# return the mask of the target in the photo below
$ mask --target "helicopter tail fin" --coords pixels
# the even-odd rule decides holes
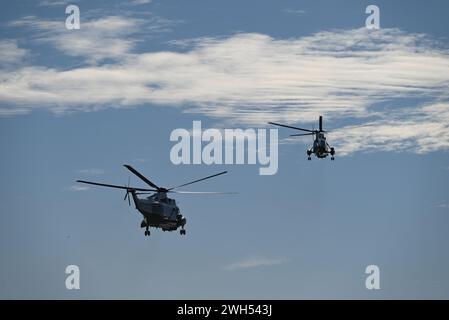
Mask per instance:
[[[133,190],[128,191],[131,193],[135,206],[136,209],[139,209],[139,199],[136,194],[136,192],[137,191]]]

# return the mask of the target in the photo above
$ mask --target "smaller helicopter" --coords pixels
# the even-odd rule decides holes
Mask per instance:
[[[332,161],[333,159],[334,161],[335,149],[328,144],[325,137],[324,133],[327,133],[322,128],[322,116],[319,116],[319,130],[312,130],[295,127],[276,123],[268,122],[270,124],[297,130],[308,132],[303,134],[294,134],[289,136],[300,136],[315,135],[314,139],[313,146],[307,150],[308,160],[311,160],[311,153],[315,154],[316,157],[321,159],[326,158],[330,153]]]
[[[148,179],[135,169],[129,165],[123,165],[130,171],[151,187],[152,189],[131,187],[129,184],[124,186],[101,183],[81,180],[77,180],[78,183],[121,189],[126,191],[124,200],[128,200],[129,205],[131,204],[130,197],[130,193],[134,202],[136,209],[144,216],[140,226],[145,229],[145,236],[150,236],[150,227],[160,228],[164,231],[174,231],[181,227],[180,234],[185,236],[186,232],[184,227],[187,222],[186,218],[182,215],[177,205],[175,199],[168,198],[167,193],[192,194],[236,194],[233,192],[211,192],[175,191],[174,189],[189,185],[227,173],[227,171],[225,171],[199,179],[174,187],[168,188],[160,187]],[[151,193],[146,199],[137,197],[138,195]]]

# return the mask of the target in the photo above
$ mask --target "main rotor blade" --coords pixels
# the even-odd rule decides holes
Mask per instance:
[[[152,187],[156,189],[162,189],[159,187],[144,176],[132,167],[129,165],[124,165],[127,169],[137,176],[146,183]]]
[[[177,188],[185,186],[198,182],[215,177],[220,175],[228,173],[226,172],[228,171],[224,171],[210,176],[189,182],[178,186],[174,187],[168,189],[169,191],[174,189]]]
[[[286,125],[276,123],[272,122],[268,122],[268,124],[270,124],[283,127],[297,130],[309,132],[313,133],[317,130],[312,130],[300,128]]]
[[[115,185],[93,182],[81,180],[78,180],[75,182],[87,184],[100,186],[114,188],[127,190],[144,191],[156,191],[158,190],[148,189],[138,188]]]
[[[297,134],[289,135],[293,137],[294,136],[304,136],[313,135],[316,133],[308,133],[304,134]]]
[[[199,192],[193,191],[169,191],[170,193],[185,194],[238,194],[235,192],[207,192],[197,191]]]

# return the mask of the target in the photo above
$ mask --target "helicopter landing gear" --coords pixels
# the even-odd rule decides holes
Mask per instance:
[[[334,156],[335,154],[335,150],[332,146],[330,149],[331,149],[330,152],[331,156],[331,160],[335,160]]]
[[[146,228],[144,235],[145,233],[145,236],[150,236],[149,226],[147,223]]]
[[[181,229],[180,231],[180,235],[186,235],[186,230],[185,229]]]
[[[307,150],[307,154],[308,158],[306,159],[311,160],[311,158],[312,150],[308,149],[310,150]]]

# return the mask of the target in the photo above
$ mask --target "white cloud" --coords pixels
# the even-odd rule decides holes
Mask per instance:
[[[284,263],[287,261],[284,259],[278,259],[260,258],[256,258],[252,257],[238,262],[227,265],[224,269],[227,270],[231,271],[240,269],[244,269],[262,267],[266,267],[279,265]]]
[[[345,155],[360,151],[373,151],[377,150],[398,152],[405,151],[409,151],[421,154],[439,150],[449,150],[449,103],[438,103],[416,108],[411,107],[406,110],[410,113],[406,115],[385,114],[383,118],[375,121],[368,122],[362,126],[350,126],[335,130],[330,135],[330,139],[336,142],[336,146],[340,155]]]
[[[86,175],[100,175],[104,174],[104,170],[102,169],[91,168],[89,169],[82,169],[78,170],[78,173]]]
[[[151,103],[180,107],[189,112],[198,112],[213,118],[256,126],[265,125],[267,121],[294,123],[315,122],[320,113],[328,121],[351,118],[364,125],[360,127],[346,127],[333,131],[329,139],[338,147],[337,154],[344,155],[360,150],[410,151],[420,153],[449,149],[449,93],[449,51],[422,34],[409,34],[396,29],[368,30],[364,29],[327,31],[300,38],[276,39],[263,34],[243,33],[227,37],[203,38],[173,42],[184,46],[183,52],[169,51],[135,53],[132,49],[137,40],[132,37],[141,24],[140,20],[114,16],[85,22],[87,39],[76,38],[65,43],[64,37],[55,32],[56,22],[41,21],[33,17],[25,18],[18,22],[48,32],[43,39],[58,47],[67,55],[80,55],[93,63],[106,57],[115,58],[115,62],[63,70],[33,66],[6,70],[0,74],[0,101],[4,104],[3,113],[13,113],[17,105],[20,109],[47,108],[56,113],[76,111],[91,111],[113,107],[118,108]]]
[[[88,186],[74,185],[73,185],[68,189],[71,191],[78,192],[82,191],[86,191],[90,189],[89,188]]]
[[[440,208],[445,209],[449,208],[449,204],[445,201],[442,201],[438,202],[435,206],[436,208]]]
[[[136,0],[132,1],[133,4],[138,5],[144,4],[148,4],[152,2],[152,0]]]
[[[38,6],[61,6],[70,4],[74,4],[79,1],[75,0],[43,0],[38,3]]]
[[[106,59],[113,59],[116,63],[131,56],[136,45],[139,41],[138,36],[144,34],[146,41],[153,35],[170,31],[172,26],[179,22],[155,16],[150,13],[146,14],[145,18],[137,18],[126,16],[111,15],[89,20],[90,15],[87,11],[83,16],[79,30],[67,30],[65,26],[65,20],[49,20],[41,19],[35,16],[26,16],[8,24],[13,27],[22,27],[27,28],[33,31],[33,39],[41,43],[50,44],[68,56],[84,58],[88,64],[96,64]]]
[[[12,40],[0,40],[0,65],[10,64],[14,64],[20,62],[24,58],[27,53],[27,50],[18,47],[17,42],[18,41]]]
[[[93,20],[82,21],[80,29],[68,31],[65,26],[65,20],[53,21],[55,20],[42,20],[34,16],[27,16],[10,24],[16,27],[27,27],[33,30],[37,33],[36,40],[45,43],[49,43],[69,56],[74,56],[85,57],[88,62],[95,63],[107,58],[120,59],[130,53],[137,41],[129,36],[138,31],[144,20],[114,16],[110,16]]]
[[[283,12],[295,15],[302,15],[306,13],[306,11],[301,9],[283,9],[282,12]]]
[[[5,117],[9,116],[13,116],[29,114],[32,111],[28,108],[26,108],[16,107],[12,108],[0,107],[0,116]]]

